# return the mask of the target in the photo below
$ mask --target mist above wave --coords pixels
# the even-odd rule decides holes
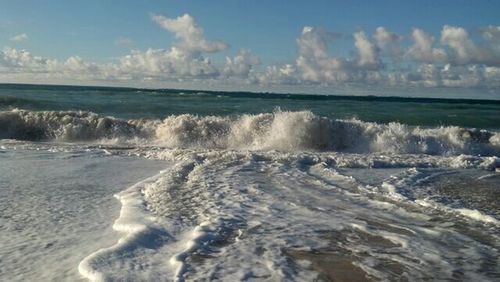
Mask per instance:
[[[371,153],[375,152],[441,155],[457,155],[461,154],[480,155],[500,155],[500,133],[478,129],[470,129],[453,126],[445,126],[430,128],[414,127],[395,122],[383,124],[352,119],[348,120],[335,120],[315,115],[309,111],[300,111],[296,112],[280,111],[253,115],[245,114],[233,117],[221,116],[200,116],[188,114],[170,116],[162,120],[144,119],[125,120],[101,116],[92,112],[76,111],[30,111],[16,109],[0,112],[0,138],[34,141],[93,142],[108,142],[158,145],[174,148],[192,148],[299,151],[303,150],[348,152],[353,153]]]

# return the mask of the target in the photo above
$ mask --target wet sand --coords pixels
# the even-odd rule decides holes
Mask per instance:
[[[316,251],[312,252],[306,251],[297,251],[291,250],[286,253],[295,260],[306,260],[311,263],[310,268],[319,273],[318,278],[319,281],[343,282],[352,281],[376,281],[369,277],[368,274],[358,267],[353,264],[353,260],[333,252],[326,251]]]
[[[349,281],[377,281],[380,280],[370,275],[355,263],[370,254],[362,253],[354,254],[349,252],[340,246],[355,238],[356,243],[372,246],[375,249],[388,249],[400,247],[398,245],[382,237],[372,235],[362,231],[354,229],[339,231],[330,231],[323,236],[331,242],[329,247],[323,249],[308,251],[291,249],[284,252],[298,264],[304,260],[310,263],[306,268],[318,272],[318,281],[346,282]],[[401,265],[393,261],[387,260],[381,264],[374,266],[374,269],[389,274],[393,277],[398,277],[398,281],[406,281],[405,272],[405,268]],[[371,222],[371,224],[380,228],[385,227],[391,229],[386,224]]]

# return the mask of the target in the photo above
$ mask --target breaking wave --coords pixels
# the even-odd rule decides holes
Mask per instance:
[[[414,127],[395,122],[383,124],[352,119],[348,120],[335,120],[315,115],[309,111],[288,112],[282,111],[252,115],[245,114],[234,117],[220,116],[200,116],[188,114],[170,116],[162,120],[146,119],[124,120],[111,117],[105,117],[91,112],[77,111],[30,111],[16,109],[0,112],[0,138],[34,141],[95,142],[106,140],[121,143],[133,142],[143,144],[164,146],[174,148],[193,148],[296,151],[304,150],[325,151],[336,151],[354,153],[371,153],[375,152],[388,153],[442,155],[500,155],[500,132],[477,129],[470,129],[453,126],[445,126],[429,128]]]

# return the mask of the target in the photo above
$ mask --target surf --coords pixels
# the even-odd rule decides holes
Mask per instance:
[[[427,127],[411,126],[395,122],[384,124],[351,119],[347,120],[329,118],[316,115],[309,111],[276,111],[271,113],[253,114],[245,114],[234,116],[201,116],[189,114],[172,115],[162,119],[135,119],[125,120],[83,111],[31,111],[15,109],[0,112],[0,138],[34,141],[91,142],[99,143],[107,140],[117,143],[160,145],[172,148],[202,148],[244,150],[323,151],[329,151],[353,153],[392,153],[403,154],[458,155],[462,154],[492,156],[500,154],[500,132],[453,126]]]

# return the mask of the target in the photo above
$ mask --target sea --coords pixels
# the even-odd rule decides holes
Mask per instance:
[[[500,281],[500,100],[413,98],[394,97],[287,94],[68,86],[1,84],[0,92],[0,281],[401,281]]]

